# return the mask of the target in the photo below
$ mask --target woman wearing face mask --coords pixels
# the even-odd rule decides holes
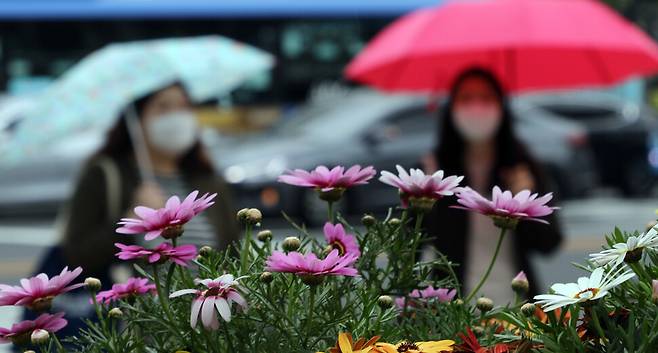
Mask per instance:
[[[143,242],[143,237],[116,234],[117,222],[121,217],[133,217],[133,208],[138,205],[159,208],[164,206],[167,197],[174,194],[184,197],[194,190],[218,194],[215,205],[186,224],[184,236],[179,239],[180,244],[210,245],[223,250],[238,237],[238,229],[235,219],[235,212],[230,202],[230,196],[225,184],[213,170],[199,141],[199,130],[196,119],[191,110],[191,102],[181,85],[172,85],[138,100],[132,103],[144,136],[144,143],[154,176],[153,180],[145,181],[140,175],[135,156],[135,147],[129,134],[126,116],[122,116],[108,134],[106,142],[91,159],[80,177],[73,196],[68,207],[68,219],[64,228],[63,250],[67,264],[83,267],[87,275],[104,272],[116,259],[114,242],[137,243]]]
[[[513,118],[502,86],[490,72],[479,69],[471,69],[460,75],[454,83],[440,122],[437,149],[423,161],[427,173],[441,168],[449,175],[465,175],[464,185],[468,185],[484,195],[490,195],[493,185],[516,192],[526,189],[542,194],[548,192],[545,179],[538,165],[515,135],[513,128]],[[447,198],[437,203],[426,223],[429,234],[435,238],[435,247],[452,261],[461,264],[455,270],[467,293],[473,288],[486,270],[498,238],[498,231],[488,217],[451,208],[455,200]],[[536,282],[529,260],[531,252],[549,253],[559,246],[562,236],[555,216],[547,217],[550,225],[531,222],[521,222],[515,232],[504,240],[498,260],[486,284],[477,296],[484,295],[493,299],[499,305],[504,305],[514,298],[509,282],[521,269],[528,275],[531,295],[536,292]]]

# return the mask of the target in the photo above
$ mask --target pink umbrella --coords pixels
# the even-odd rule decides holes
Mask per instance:
[[[450,2],[441,6],[419,10],[401,18],[382,31],[347,67],[346,74],[349,78],[386,90],[445,92],[457,74],[465,69],[476,66],[491,70],[503,81],[507,89],[517,92],[522,91],[608,85],[638,75],[650,75],[658,72],[658,46],[646,34],[606,6],[595,0],[466,0]]]

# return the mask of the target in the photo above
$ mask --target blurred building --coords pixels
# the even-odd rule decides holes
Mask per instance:
[[[365,2],[346,0],[291,0],[251,0],[229,1],[205,0],[178,1],[172,0],[140,1],[100,0],[3,0],[0,5],[0,89],[12,92],[24,92],[41,88],[51,79],[55,78],[83,56],[109,43],[166,37],[220,34],[258,47],[276,55],[279,61],[274,72],[253,82],[246,88],[235,92],[233,99],[239,104],[254,102],[294,102],[305,98],[309,87],[319,82],[340,79],[344,65],[382,28],[399,15],[422,6],[434,5],[437,0],[372,0]]]

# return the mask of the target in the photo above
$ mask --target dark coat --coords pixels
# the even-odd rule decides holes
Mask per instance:
[[[118,219],[111,219],[107,198],[107,185],[104,172],[97,162],[91,161],[81,174],[68,207],[69,218],[64,229],[62,244],[66,261],[71,266],[82,266],[86,273],[101,273],[117,260],[115,254],[117,250],[113,243],[134,243],[136,236],[124,235],[116,233]],[[182,172],[188,186],[201,192],[217,192],[216,204],[205,211],[218,239],[217,243],[221,249],[225,249],[231,243],[239,238],[239,231],[227,186],[223,180],[216,175],[204,173],[199,174]],[[134,205],[133,196],[140,180],[136,166],[132,158],[119,161],[114,160],[120,175],[120,212],[119,217],[123,217]]]
[[[464,283],[464,278],[469,237],[469,211],[449,207],[456,204],[455,198],[449,197],[437,202],[430,214],[426,215],[424,224],[429,236],[433,238],[433,243],[437,250],[458,266],[455,271],[460,283]],[[529,295],[532,296],[537,293],[537,283],[535,274],[529,260],[531,253],[535,251],[544,254],[549,254],[558,248],[563,238],[557,217],[553,214],[543,218],[548,221],[549,225],[531,221],[520,221],[514,233],[507,232],[506,237],[513,237],[513,252],[517,271],[523,270],[527,275],[530,285]],[[535,168],[529,168],[537,186],[537,191],[541,195],[547,192],[544,182],[545,178]]]

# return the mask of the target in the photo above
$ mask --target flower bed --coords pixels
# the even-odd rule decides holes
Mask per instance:
[[[304,227],[290,222],[296,235],[276,243],[270,230],[260,230],[262,219],[258,209],[243,209],[237,215],[245,230],[244,240],[225,251],[176,244],[184,235],[185,223],[213,204],[214,195],[192,193],[183,200],[173,196],[162,209],[135,208],[136,219],[121,219],[117,232],[132,236],[143,234],[148,241],[161,238],[166,242],[152,248],[116,244],[118,259],[132,262],[138,276],[100,293],[101,283],[93,277],[72,285],[84,270],[65,268],[60,275],[50,278],[43,274],[22,280],[19,286],[0,285],[0,305],[22,306],[42,314],[35,320],[18,323],[8,329],[0,328],[0,341],[41,352],[296,352],[471,352],[475,353],[534,352],[658,352],[658,268],[658,233],[654,227],[643,233],[627,234],[617,230],[607,237],[607,247],[580,267],[591,274],[572,283],[552,285],[550,293],[539,295],[529,301],[523,299],[529,284],[522,272],[510,282],[517,295],[506,303],[494,303],[486,297],[476,298],[496,260],[502,239],[521,222],[546,222],[541,218],[554,212],[550,194],[541,196],[525,190],[515,194],[494,187],[491,201],[467,187],[459,187],[462,177],[398,168],[398,175],[383,171],[379,180],[398,189],[402,204],[381,221],[368,214],[362,218],[363,227],[351,227],[332,207],[348,188],[369,182],[375,175],[374,169],[356,166],[349,169],[320,167],[310,172],[297,170],[280,177],[281,182],[315,189],[328,206],[328,219],[323,229],[324,242],[310,236]],[[498,245],[492,252],[491,264],[474,289],[464,294],[453,272],[454,264],[440,254],[432,261],[418,261],[418,251],[427,239],[422,232],[422,218],[439,198],[456,197],[455,207],[489,216],[500,231]],[[48,313],[55,296],[85,286],[98,317],[74,337],[57,337],[57,332],[67,324],[64,313]]]

